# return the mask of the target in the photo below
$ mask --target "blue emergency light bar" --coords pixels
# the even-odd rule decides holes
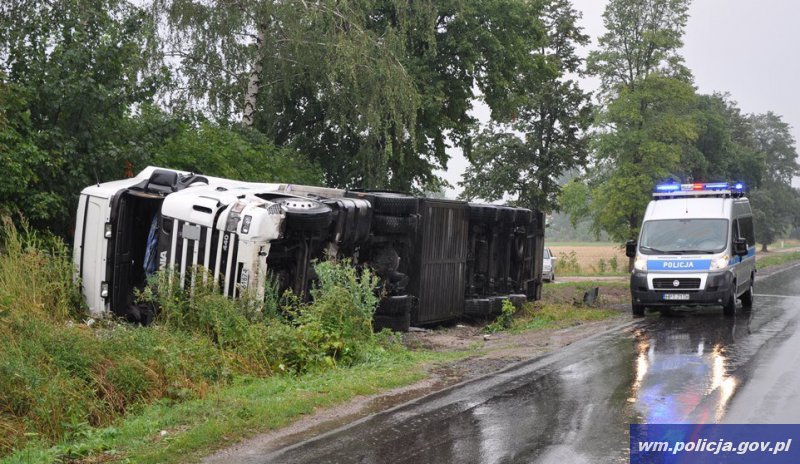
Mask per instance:
[[[713,183],[701,183],[681,184],[675,183],[659,184],[655,186],[654,192],[656,196],[663,197],[674,195],[699,194],[707,193],[708,194],[722,194],[726,193],[735,194],[740,194],[744,192],[745,186],[741,181],[733,184],[725,182],[717,182]]]

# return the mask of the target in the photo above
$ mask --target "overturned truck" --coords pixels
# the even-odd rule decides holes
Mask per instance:
[[[382,298],[374,318],[374,327],[405,331],[412,325],[426,325],[468,317],[486,317],[499,312],[505,299],[517,304],[540,297],[544,226],[542,213],[525,209],[418,197],[400,193],[376,191],[356,191],[289,184],[254,183],[205,176],[149,166],[136,177],[87,187],[81,193],[75,230],[74,263],[89,309],[94,316],[114,315],[147,325],[155,315],[152,307],[135,302],[136,290],[144,288],[150,275],[162,268],[178,274],[182,284],[193,278],[192,268],[204,267],[225,295],[236,297],[247,291],[261,299],[269,275],[279,287],[305,296],[316,281],[312,261],[326,257],[347,258],[374,271],[380,277]]]

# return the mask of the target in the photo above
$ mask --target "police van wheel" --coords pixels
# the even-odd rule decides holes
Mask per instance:
[[[742,305],[744,309],[751,309],[753,305],[754,295],[754,287],[753,276],[751,276],[748,290],[741,296]]]
[[[643,305],[633,303],[632,306],[632,312],[633,316],[638,317],[643,317],[645,314],[645,306]]]
[[[736,283],[734,280],[729,296],[723,304],[723,314],[726,316],[734,316],[736,308]]]

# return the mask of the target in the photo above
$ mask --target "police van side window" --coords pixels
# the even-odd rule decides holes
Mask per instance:
[[[752,217],[739,218],[740,237],[745,238],[748,246],[755,246],[754,228],[753,221]]]
[[[733,240],[740,238],[739,227],[738,220],[735,219],[731,221],[731,243],[733,243]]]

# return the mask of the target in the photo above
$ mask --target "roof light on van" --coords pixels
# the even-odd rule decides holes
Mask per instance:
[[[662,185],[657,185],[655,189],[657,193],[658,192],[670,192],[677,191],[681,189],[681,185],[679,184],[660,184]]]
[[[680,184],[672,183],[655,185],[655,193],[685,192],[700,191],[738,190],[743,190],[745,185],[740,182],[733,185],[726,182],[716,182],[714,183],[702,183]]]

